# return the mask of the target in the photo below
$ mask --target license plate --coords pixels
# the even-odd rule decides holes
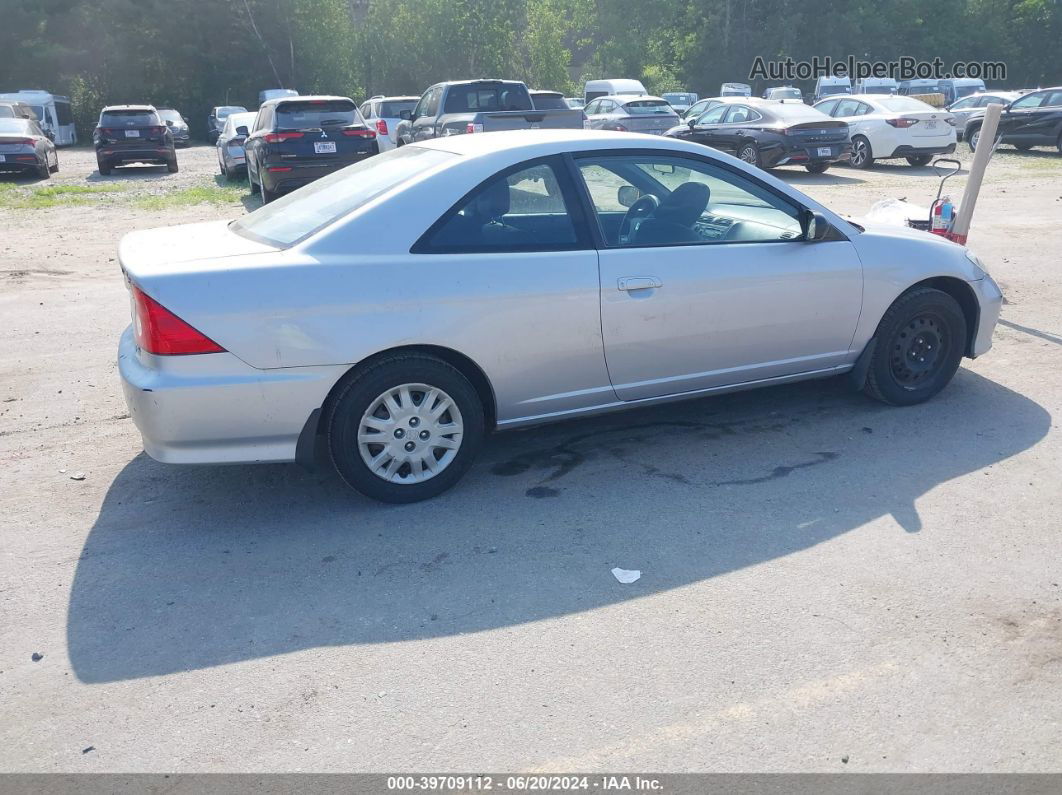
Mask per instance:
[[[315,153],[321,154],[330,153],[336,153],[336,143],[332,141],[326,141],[322,142],[314,142]]]
[[[537,122],[532,122],[528,125],[530,129],[539,129],[541,128],[541,124]]]
[[[818,147],[817,152],[818,156],[823,157],[828,157],[832,155],[832,147]]]
[[[137,130],[125,130],[124,133],[126,138],[136,138],[140,137],[140,132]]]
[[[924,122],[926,130],[927,129],[935,129],[936,127],[936,121],[926,121]]]

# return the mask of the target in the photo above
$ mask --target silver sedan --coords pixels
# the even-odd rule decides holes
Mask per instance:
[[[254,112],[231,113],[226,119],[216,142],[216,150],[221,174],[229,179],[246,170],[244,142],[258,114]]]
[[[635,132],[661,135],[679,122],[679,115],[665,99],[648,96],[604,96],[593,100],[585,106],[584,110],[591,129],[627,132]]]
[[[630,407],[846,373],[855,387],[893,406],[918,404],[944,389],[963,358],[988,352],[1001,301],[1000,291],[970,250],[911,229],[858,227],[767,173],[703,146],[661,137],[603,132],[536,130],[440,138],[392,150],[327,176],[238,220],[133,232],[120,243],[119,259],[132,295],[133,323],[119,342],[119,367],[126,399],[150,456],[168,463],[203,463],[309,460],[321,445],[346,483],[380,501],[407,502],[432,497],[456,483],[473,461],[486,433]]]

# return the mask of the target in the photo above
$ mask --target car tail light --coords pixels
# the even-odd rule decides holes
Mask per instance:
[[[908,128],[918,123],[919,120],[905,117],[896,118],[886,119],[886,123],[897,128]]]
[[[32,146],[35,145],[35,140],[31,138],[18,138],[10,139],[4,138],[6,139],[0,139],[0,143],[15,145],[28,145]]]
[[[134,285],[130,285],[134,303],[134,332],[137,345],[142,349],[154,355],[179,355],[224,352],[224,349],[165,308]]]
[[[478,124],[468,123],[466,129],[466,133],[470,134],[475,133],[482,133],[484,128],[482,123]]]
[[[388,129],[387,124],[385,119],[379,119],[375,122],[375,126],[378,134],[382,136],[388,136]]]
[[[290,172],[294,169],[292,167],[270,166],[272,167],[267,167],[267,171],[272,173],[283,172]]]
[[[618,123],[616,123],[610,128],[614,131],[628,131],[628,127]]]
[[[158,135],[163,134],[166,128],[163,126],[151,126],[147,128],[147,132],[152,135]]]
[[[304,132],[285,132],[281,133],[269,133],[264,136],[265,143],[280,143],[292,139],[300,138],[304,136]]]
[[[372,130],[363,128],[358,128],[354,129],[347,129],[343,130],[343,134],[349,137],[372,138],[376,138],[376,132]]]

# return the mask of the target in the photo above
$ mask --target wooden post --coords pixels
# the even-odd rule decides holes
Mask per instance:
[[[964,192],[952,229],[947,236],[951,240],[962,245],[966,244],[972,217],[987,165],[993,153],[998,125],[1003,106],[998,103],[987,106],[980,129],[979,142],[974,154]]]

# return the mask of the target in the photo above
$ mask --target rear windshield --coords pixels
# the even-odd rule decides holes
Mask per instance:
[[[450,87],[446,97],[444,113],[454,113],[508,111],[533,110],[529,94],[523,87],[518,85],[506,86],[459,85]]]
[[[900,112],[917,112],[932,111],[936,109],[925,103],[910,97],[902,96],[889,96],[877,100],[881,105],[889,110]]]
[[[0,134],[11,134],[9,133],[26,134],[31,133],[29,120],[18,118],[0,118]]]
[[[780,88],[772,90],[771,95],[771,99],[802,99],[802,95],[799,89],[793,88]]]
[[[379,108],[379,116],[385,118],[398,118],[403,110],[407,110],[412,111],[417,103],[417,99],[409,100],[394,100],[381,102]]]
[[[562,96],[558,95],[532,95],[532,101],[535,109],[540,110],[549,110],[560,109],[565,110],[569,109],[568,104]]]
[[[305,129],[322,128],[328,126],[347,126],[361,121],[354,102],[346,100],[306,100],[280,103],[276,108],[276,128],[281,129]]]
[[[425,171],[459,155],[415,146],[403,146],[361,161],[315,181],[264,206],[231,224],[233,231],[278,247],[290,246]]]
[[[667,102],[662,100],[638,100],[625,103],[624,106],[625,111],[631,115],[658,115],[673,114],[673,110]]]
[[[784,104],[772,105],[769,109],[769,113],[781,119],[788,120],[822,120],[826,115],[821,111],[810,106],[795,103],[793,104]]]
[[[153,111],[141,110],[114,110],[104,112],[101,117],[100,126],[120,125],[125,126],[146,126],[159,125],[160,121],[157,114]]]
[[[666,93],[662,95],[664,99],[673,104],[681,104],[690,105],[697,101],[696,95],[689,93]]]
[[[842,85],[824,85],[819,88],[818,95],[823,96],[837,94],[850,94],[852,90],[850,86]]]
[[[14,110],[11,106],[0,104],[0,118],[14,118],[15,116]]]
[[[246,112],[246,108],[239,106],[223,106],[217,108],[215,116],[219,119],[223,119],[235,112]]]

